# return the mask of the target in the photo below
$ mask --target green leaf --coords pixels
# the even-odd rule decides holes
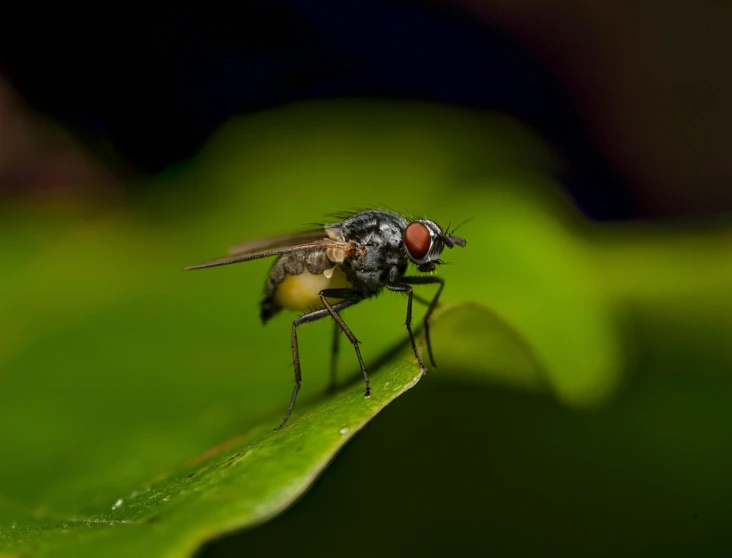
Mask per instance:
[[[42,509],[29,510],[7,499],[0,500],[0,550],[7,554],[21,553],[36,556],[129,556],[142,550],[149,556],[178,556],[190,553],[200,544],[215,534],[265,521],[280,511],[303,493],[343,445],[386,405],[416,383],[420,377],[419,369],[410,361],[391,365],[373,376],[371,398],[364,399],[362,386],[358,385],[305,407],[286,429],[274,432],[271,426],[279,422],[279,417],[271,417],[260,426],[247,430],[192,459],[162,477],[143,484],[100,507],[75,514],[65,515]]]

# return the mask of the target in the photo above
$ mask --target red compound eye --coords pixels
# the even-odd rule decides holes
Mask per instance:
[[[426,256],[429,250],[431,243],[431,237],[429,229],[424,223],[418,222],[412,222],[406,228],[404,234],[404,242],[407,249],[412,258],[416,260],[420,260]]]

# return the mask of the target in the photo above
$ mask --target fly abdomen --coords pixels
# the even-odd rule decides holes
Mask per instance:
[[[328,259],[325,247],[283,254],[275,261],[265,284],[265,299],[261,302],[260,316],[264,324],[282,309],[306,311],[324,307],[318,295],[325,288],[349,288],[350,283],[340,268]]]

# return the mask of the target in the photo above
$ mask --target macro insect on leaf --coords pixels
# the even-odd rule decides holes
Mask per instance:
[[[465,246],[467,242],[452,231],[445,231],[435,222],[425,219],[410,220],[395,212],[374,209],[355,212],[340,216],[341,221],[325,225],[319,225],[317,229],[279,236],[257,239],[232,247],[229,256],[184,268],[190,270],[219,266],[276,256],[265,285],[265,297],[261,303],[260,316],[264,324],[282,309],[307,311],[293,321],[291,333],[295,383],[287,412],[277,430],[285,426],[293,410],[301,384],[301,371],[297,338],[297,326],[330,316],[334,320],[333,355],[337,354],[339,334],[341,330],[353,345],[366,385],[365,397],[370,397],[370,383],[357,339],[340,315],[341,311],[379,293],[384,289],[407,294],[406,326],[414,353],[423,373],[427,371],[417,348],[411,326],[412,318],[413,285],[440,284],[424,316],[425,338],[431,363],[435,366],[429,335],[429,319],[436,306],[444,285],[444,279],[432,275],[437,265],[441,264],[440,256],[445,247]],[[405,276],[410,262],[416,265],[418,272],[431,274],[427,276]],[[333,384],[335,366],[331,365],[331,380]]]

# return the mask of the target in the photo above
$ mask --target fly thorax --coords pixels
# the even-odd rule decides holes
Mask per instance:
[[[387,279],[390,284],[394,284],[400,282],[403,277],[406,273],[408,265],[406,262],[403,262],[398,265],[394,265],[389,271]]]

